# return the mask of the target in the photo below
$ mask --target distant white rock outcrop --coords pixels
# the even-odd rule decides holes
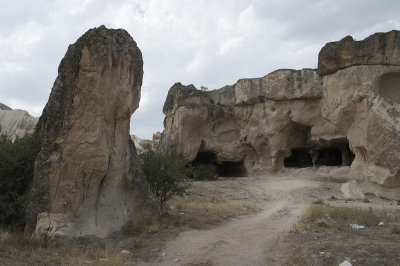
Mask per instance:
[[[36,125],[39,119],[30,115],[27,111],[18,109],[12,109],[4,104],[0,103],[0,134],[4,134],[10,136],[13,141],[18,137],[23,137],[27,133],[33,133]]]

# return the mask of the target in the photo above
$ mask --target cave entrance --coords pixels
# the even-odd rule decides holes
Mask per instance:
[[[217,163],[217,157],[215,153],[209,152],[198,152],[198,153],[196,157],[192,162],[194,166],[202,164],[210,164],[215,165],[216,169],[218,173],[218,176],[223,177],[243,177],[247,176],[247,172],[242,161],[239,162],[225,161],[221,163]]]
[[[227,162],[222,162],[222,164],[218,164],[217,167],[217,169],[219,176],[226,177],[243,177],[247,176],[247,173],[245,168],[243,164],[243,162],[235,162],[225,161]]]
[[[292,155],[284,159],[284,166],[290,168],[298,168],[311,167],[313,166],[313,162],[311,157],[308,152],[307,149],[299,149],[297,148],[292,150]]]
[[[192,162],[193,165],[206,164],[216,164],[217,160],[216,154],[215,154],[211,152],[198,152],[197,156],[196,157]]]
[[[336,148],[322,148],[324,149],[317,150],[318,155],[316,160],[315,163],[316,166],[341,166],[343,161],[342,158],[342,154],[340,149]]]
[[[342,143],[336,143],[324,148],[296,148],[292,150],[291,156],[285,158],[284,163],[284,167],[295,168],[300,168],[316,166],[350,166],[355,157],[349,147],[349,142],[344,142]]]

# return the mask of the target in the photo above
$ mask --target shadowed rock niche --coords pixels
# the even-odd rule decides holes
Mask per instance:
[[[192,164],[195,165],[206,164],[210,164],[215,165],[219,176],[222,177],[243,177],[247,176],[246,168],[245,167],[242,161],[237,162],[229,161],[218,162],[216,154],[212,152],[199,152],[194,160],[193,160]]]
[[[102,26],[88,31],[73,44],[69,48],[58,69],[58,76],[54,83],[48,102],[36,127],[36,132],[41,144],[41,150],[35,162],[35,171],[33,183],[29,196],[26,214],[27,221],[26,232],[34,231],[36,235],[63,235],[72,236],[93,235],[104,237],[118,230],[129,221],[134,224],[149,218],[158,211],[158,206],[154,197],[150,192],[139,162],[134,145],[129,135],[130,117],[138,107],[143,73],[143,64],[141,52],[132,38],[125,30],[112,30]]]
[[[328,146],[320,148],[296,148],[292,150],[289,157],[285,158],[284,162],[284,166],[290,168],[301,168],[317,166],[350,166],[354,158],[354,155],[350,149],[348,142],[344,143],[338,143]]]
[[[379,93],[381,96],[391,100],[395,103],[396,103],[400,104],[400,72],[396,72],[398,73],[391,73],[385,74],[380,78],[379,87]]]

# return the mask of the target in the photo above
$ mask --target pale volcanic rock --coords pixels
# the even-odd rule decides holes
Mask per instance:
[[[103,237],[121,229],[128,221],[136,223],[151,217],[153,213],[158,211],[158,206],[154,197],[150,192],[139,162],[134,145],[129,135],[130,116],[138,108],[143,74],[143,64],[141,52],[134,41],[125,30],[112,30],[102,26],[88,31],[73,44],[69,48],[58,69],[58,76],[54,83],[49,100],[37,125],[36,132],[41,144],[41,150],[36,160],[33,184],[29,194],[26,214],[27,222],[26,231],[40,234],[73,236],[92,235]]]
[[[2,103],[0,103],[0,110],[13,110],[11,108],[6,105]]]
[[[361,41],[355,41],[350,35],[337,42],[331,42],[326,44],[321,50],[318,57],[318,74],[323,75],[330,74],[342,69],[352,66],[359,65],[375,65],[400,66],[400,31],[394,30],[386,33],[376,33]]]
[[[261,78],[239,80],[236,84],[212,91],[204,91],[198,90],[192,85],[187,86],[177,83],[170,88],[163,110],[165,115],[164,126],[160,147],[162,152],[173,152],[189,161],[194,161],[199,152],[214,153],[218,164],[226,162],[242,162],[247,174],[253,174],[281,169],[284,165],[284,159],[290,156],[293,148],[306,148],[312,154],[316,148],[320,148],[336,144],[340,145],[346,143],[345,136],[333,125],[321,116],[322,79],[313,69],[294,70],[284,69],[275,71]]]
[[[4,134],[8,136],[14,141],[17,137],[19,138],[23,137],[26,133],[33,133],[37,122],[38,118],[32,116],[26,111],[18,109],[12,109],[4,104],[0,103],[0,134]]]
[[[399,191],[400,185],[400,65],[400,46],[400,32],[392,31],[388,33],[374,34],[364,40],[348,46],[363,47],[360,51],[348,48],[346,53],[342,52],[344,48],[343,40],[324,47],[320,53],[320,59],[327,54],[335,54],[335,62],[348,62],[340,65],[341,69],[331,74],[323,75],[323,91],[322,114],[345,133],[355,154],[355,158],[351,168],[354,179],[350,189],[345,191],[356,191],[355,187],[358,183],[360,191],[390,198],[400,199],[400,194],[393,191]],[[324,64],[319,63],[323,66],[319,73],[327,73]]]
[[[160,142],[161,134],[160,132],[153,133],[152,140],[145,139],[141,139],[141,138],[135,135],[131,135],[131,138],[134,143],[138,154],[140,154],[148,150],[152,150],[154,151],[158,150],[159,142]]]

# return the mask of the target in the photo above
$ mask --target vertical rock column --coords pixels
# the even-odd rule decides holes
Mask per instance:
[[[130,118],[133,112],[138,108],[143,74],[143,64],[141,52],[132,38],[125,30],[112,30],[102,26],[88,31],[73,44],[69,48],[58,69],[58,76],[55,81],[48,102],[36,127],[36,133],[41,143],[41,150],[35,162],[35,175],[29,196],[26,214],[27,222],[26,231],[38,234],[78,236],[91,234],[103,237],[118,230],[129,221],[134,223],[148,218],[159,210],[154,196],[150,193],[146,180],[139,163],[134,145],[129,136]]]

